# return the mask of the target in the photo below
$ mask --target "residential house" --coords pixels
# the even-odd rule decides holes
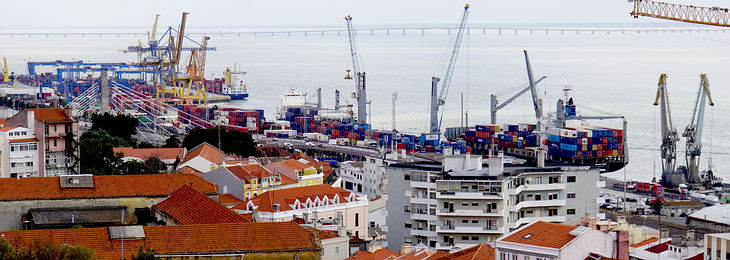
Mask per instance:
[[[399,255],[399,253],[383,248],[370,252],[372,251],[358,251],[354,253],[351,257],[347,258],[347,260],[386,260],[393,259]]]
[[[203,178],[217,185],[221,194],[230,194],[241,200],[246,200],[273,189],[284,189],[298,186],[297,182],[286,175],[282,174],[275,174],[271,172],[266,168],[253,161],[248,164],[242,165],[224,166],[200,175]]]
[[[81,246],[95,251],[95,256],[100,259],[128,259],[137,254],[140,247],[153,250],[155,258],[168,259],[312,259],[336,259],[322,252],[321,242],[315,234],[293,222],[271,222],[269,223],[234,223],[164,226],[115,226],[99,228],[37,230],[11,231],[0,231],[0,235],[9,241],[13,247],[28,247],[35,241]]]
[[[297,153],[291,156],[290,158],[302,161],[303,163],[303,161],[299,159],[303,159],[305,161],[310,165],[314,167],[320,172],[323,174],[323,180],[325,180],[329,178],[335,171],[331,166],[329,162],[316,160],[306,155],[305,153],[301,152],[297,152]]]
[[[39,139],[38,158],[44,160],[44,167],[39,167],[39,177],[49,177],[79,173],[78,134],[78,124],[72,117],[72,113],[70,109],[53,108],[40,108],[38,109],[26,109],[7,119],[7,126],[20,126],[33,130],[35,137]]]
[[[339,260],[347,258],[349,255],[348,249],[349,243],[349,238],[343,228],[338,230],[339,231],[323,230],[312,228],[304,227],[312,233],[316,240],[320,242],[322,249],[322,260]]]
[[[166,168],[159,171],[162,173],[171,173],[175,171],[175,164],[181,162],[186,156],[186,148],[143,148],[121,147],[116,147],[112,149],[115,154],[119,153],[123,154],[122,160],[125,162],[130,161],[136,161],[144,163],[144,162],[153,157],[160,159],[165,164]]]
[[[294,219],[298,216],[311,216],[315,219],[324,220],[337,219],[340,215],[344,220],[344,225],[353,237],[366,239],[368,234],[367,217],[368,199],[364,196],[359,196],[343,189],[322,184],[317,185],[283,189],[270,190],[248,200],[243,204],[233,207],[238,213],[254,213],[254,219],[258,222],[287,221]]]
[[[387,210],[386,206],[387,194],[373,199],[368,203],[368,221],[369,225],[368,232],[368,236],[371,240],[371,245],[374,246],[387,247]]]
[[[16,127],[6,126],[5,123],[0,123],[0,178],[13,177],[11,178],[22,177],[39,177],[39,169],[43,167],[39,162],[39,141],[35,136],[33,129],[22,127]]]
[[[616,255],[619,250],[617,245],[615,236],[596,230],[585,227],[579,227],[542,221],[536,221],[520,228],[496,240],[495,245],[495,257],[498,259],[543,259],[547,260],[556,259],[588,259],[587,257],[594,255],[606,258],[611,258],[628,259],[628,255],[622,256]]]
[[[88,227],[124,224],[143,224],[155,221],[152,214],[151,207],[168,196],[182,186],[187,185],[216,201],[219,196],[215,185],[195,175],[181,174],[156,174],[154,175],[66,175],[58,177],[17,178],[0,178],[0,230],[11,230],[53,228],[66,228],[78,225]]]
[[[208,172],[217,168],[225,161],[225,155],[223,151],[208,143],[204,142],[193,148],[187,153],[182,161],[178,164],[177,169],[178,173],[192,173],[199,174]]]
[[[448,253],[436,253],[431,257],[427,259],[431,260],[478,260],[496,260],[495,255],[495,248],[487,244],[481,244],[469,248],[454,252]],[[532,258],[520,258],[520,260],[525,259],[534,259]],[[501,260],[508,260],[508,258],[502,258]],[[446,252],[444,251],[438,251],[441,252]]]
[[[307,186],[318,185],[323,183],[323,178],[324,174],[305,159],[301,158],[302,159],[290,159],[279,162],[270,163],[265,165],[264,167],[274,174],[284,175],[296,181],[300,187]]]
[[[184,185],[164,199],[153,206],[152,209],[155,212],[156,218],[166,225],[182,225],[205,224],[230,223],[236,223],[251,222],[239,214],[192,188],[190,186]]]

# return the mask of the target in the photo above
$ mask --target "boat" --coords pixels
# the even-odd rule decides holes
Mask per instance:
[[[233,100],[241,100],[246,99],[250,96],[247,91],[247,86],[244,81],[245,76],[246,72],[236,70],[232,71],[228,68],[225,72],[225,80],[222,86],[221,90],[221,94],[229,96]]]

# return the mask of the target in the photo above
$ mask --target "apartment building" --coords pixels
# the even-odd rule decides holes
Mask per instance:
[[[465,249],[479,244],[492,243],[498,238],[528,223],[540,220],[556,223],[574,223],[587,213],[596,214],[598,210],[595,202],[600,184],[598,177],[598,170],[587,167],[549,167],[541,168],[518,165],[504,165],[501,157],[489,159],[489,167],[482,168],[482,158],[477,156],[447,156],[441,165],[434,163],[391,164],[388,175],[388,229],[389,247],[398,246],[404,243],[418,244],[422,243],[435,250]]]
[[[39,167],[38,172],[38,176],[43,177],[49,177],[79,173],[78,136],[78,124],[72,119],[71,110],[58,108],[41,108],[37,109],[26,109],[7,119],[8,126],[18,126],[33,129],[34,134],[38,141],[39,149],[37,150],[38,158],[44,160],[44,167]]]
[[[704,245],[705,259],[711,260],[715,260],[730,259],[730,233],[715,233],[711,234],[704,234]]]
[[[35,136],[33,129],[22,127],[10,127],[0,123],[0,178],[5,178],[10,177],[14,178],[19,177],[39,177],[39,172],[39,147],[38,140]]]

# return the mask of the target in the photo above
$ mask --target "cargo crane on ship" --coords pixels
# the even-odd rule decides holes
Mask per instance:
[[[353,95],[357,102],[357,125],[367,128],[368,126],[366,106],[368,102],[366,96],[366,73],[361,71],[360,64],[360,60],[356,43],[356,33],[352,24],[352,17],[348,14],[345,18],[347,27],[350,51],[352,62],[352,71],[355,76],[354,80],[356,91]],[[352,79],[348,69],[348,74],[344,79]]]
[[[430,107],[430,115],[429,134],[432,135],[440,136],[441,132],[441,126],[444,112],[442,109],[440,119],[438,114],[439,110],[445,103],[447,97],[460,47],[469,13],[469,4],[465,4],[464,11],[459,26],[451,56],[441,86],[440,93],[438,89],[438,83],[442,79],[436,76],[432,77]]]

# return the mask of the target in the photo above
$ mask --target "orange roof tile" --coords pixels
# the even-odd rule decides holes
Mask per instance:
[[[306,227],[304,227],[308,230],[319,240],[334,238],[339,237],[337,233],[335,231],[327,230],[322,230]]]
[[[257,179],[267,177],[271,177],[275,175],[262,166],[258,164],[249,164],[247,165],[242,165],[226,166],[225,168],[235,176],[239,179],[244,180]]]
[[[276,163],[286,167],[293,170],[301,170],[306,169],[312,167],[312,166],[301,162],[295,159],[289,159],[284,161]]]
[[[445,251],[438,251],[436,252],[428,258],[426,259],[431,260],[436,260],[440,258],[451,254]]]
[[[374,252],[364,251],[357,251],[350,257],[346,259],[355,260],[376,260],[391,259],[400,255],[396,252],[383,248],[379,249]]]
[[[407,254],[403,254],[393,259],[402,260],[422,260],[427,259],[431,256],[435,254],[435,252],[431,251],[426,248],[421,248],[423,249],[417,249]]]
[[[537,221],[504,237],[497,240],[500,241],[516,243],[543,247],[556,248],[561,248],[577,237],[569,233],[576,228],[575,226],[552,223],[541,221]]]
[[[631,247],[637,248],[640,247],[653,243],[659,241],[659,239],[655,237],[653,237],[643,241],[636,244],[631,245]]]
[[[176,173],[181,174],[190,174],[197,175],[203,173],[189,166],[184,166],[176,171]]]
[[[103,175],[93,176],[94,188],[61,188],[59,177],[9,178],[0,178],[0,201],[19,200],[40,200],[63,199],[102,198],[129,197],[161,197],[169,195],[183,185],[190,185],[195,189],[206,195],[212,195],[217,194],[217,186],[195,175],[185,174],[155,174],[153,175]]]
[[[487,244],[481,244],[476,246],[475,246],[459,251],[440,256],[437,258],[428,258],[430,259],[445,260],[449,259],[450,260],[495,260],[495,249]]]
[[[221,194],[219,197],[219,203],[223,205],[230,204],[238,204],[243,203],[243,201],[236,197],[230,194]]]
[[[225,155],[222,151],[208,143],[204,142],[190,150],[183,160],[182,160],[180,164],[183,164],[188,161],[196,157],[200,156],[211,162],[215,164],[221,164],[224,160]]]
[[[19,127],[16,126],[2,126],[1,128],[0,126],[0,131],[5,132],[12,130]],[[4,125],[4,123],[2,124]]]
[[[124,239],[124,254],[126,259],[136,255],[140,246],[152,249],[157,254],[193,254],[256,253],[305,251],[321,251],[321,248],[310,231],[292,222],[263,222],[259,223],[234,223],[170,226],[144,226],[145,239]],[[26,247],[35,241],[49,241],[54,244],[80,245],[95,251],[95,256],[101,259],[118,259],[122,254],[121,240],[110,240],[108,228],[85,228],[83,229],[59,229],[8,231],[0,231],[3,236],[15,247]]]
[[[297,183],[297,181],[283,174],[280,174],[281,178],[281,185],[285,185],[290,184]]]
[[[325,195],[329,199],[333,199],[336,194],[339,198],[338,204],[347,202],[346,198],[350,196],[351,192],[340,188],[333,187],[329,185],[321,184],[322,185],[317,185],[267,191],[249,200],[256,206],[258,206],[258,211],[265,212],[274,212],[273,205],[278,203],[280,206],[280,211],[285,211],[294,209],[288,204],[293,204],[297,199],[301,203],[305,203],[309,198],[312,202],[317,198],[323,199]],[[247,202],[234,207],[232,209],[247,210],[248,200]]]
[[[25,138],[21,139],[10,139],[9,141],[10,143],[27,142],[36,142],[39,140],[36,138]]]
[[[154,205],[153,209],[171,218],[180,225],[201,224],[232,223],[249,222],[240,215],[213,200],[194,189],[186,185],[184,185],[170,195],[170,196]]]
[[[6,118],[0,118],[0,126],[6,126],[7,124]]]
[[[174,160],[178,158],[182,159],[184,156],[185,148],[143,148],[121,147],[114,147],[113,149],[114,153],[123,153],[125,157],[131,157],[138,158],[145,161],[152,157],[155,157],[162,160],[168,159],[169,160]]]
[[[65,113],[63,109],[59,108],[39,108],[35,109],[25,109],[28,111],[33,111],[36,119],[42,122],[47,123],[73,122],[73,120]]]

